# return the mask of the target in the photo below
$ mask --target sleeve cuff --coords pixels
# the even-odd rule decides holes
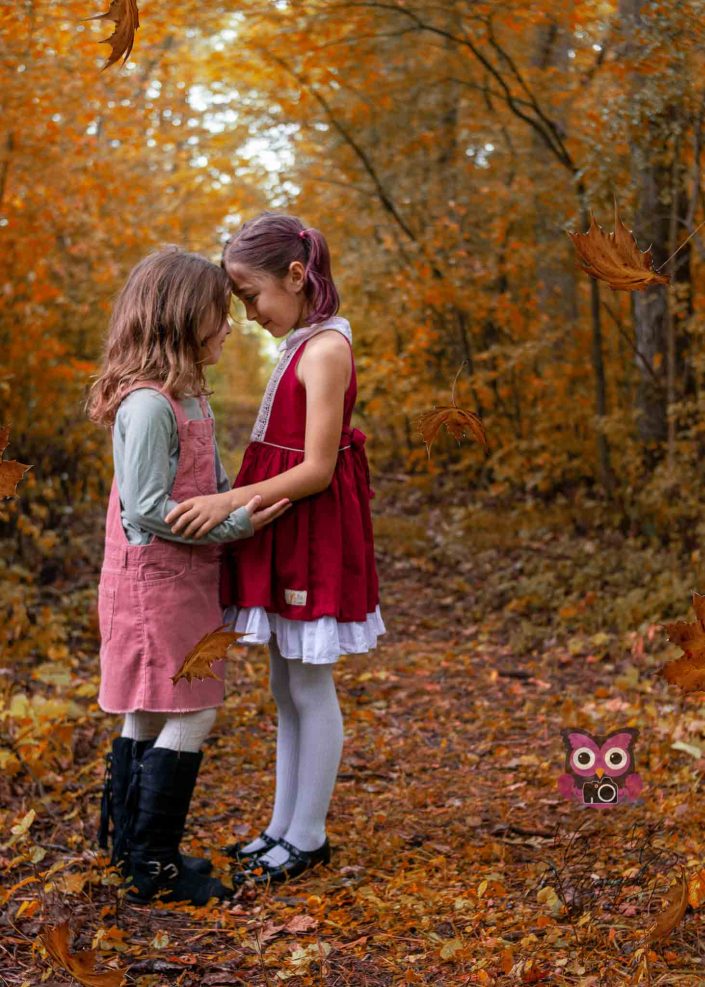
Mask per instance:
[[[240,507],[230,514],[229,517],[237,527],[240,539],[250,537],[254,534],[254,528],[249,513],[245,507]]]

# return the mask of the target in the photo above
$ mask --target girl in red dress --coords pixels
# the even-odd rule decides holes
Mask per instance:
[[[244,643],[269,643],[271,688],[278,710],[276,792],[271,820],[255,841],[227,848],[257,882],[286,880],[331,857],[325,823],[342,751],[343,726],[333,678],[333,666],[341,654],[364,653],[375,647],[384,627],[380,612],[369,501],[371,494],[363,433],[350,425],[357,392],[350,323],[336,315],[340,301],[331,275],[329,251],[324,236],[294,217],[266,213],[249,222],[225,245],[222,263],[249,317],[282,341],[279,361],[269,382],[234,488],[227,493],[190,498],[166,517],[174,532],[199,538],[239,506],[259,494],[264,508],[286,497],[295,503],[288,513],[246,543],[233,545],[225,569],[223,603],[231,606],[235,629],[244,633]]]

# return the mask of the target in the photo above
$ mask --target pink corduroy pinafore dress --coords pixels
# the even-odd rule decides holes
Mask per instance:
[[[120,495],[114,478],[108,506],[104,557],[98,595],[101,677],[99,704],[105,712],[124,713],[138,710],[168,712],[192,711],[220,705],[224,697],[224,661],[212,665],[217,679],[171,682],[189,652],[203,636],[223,625],[219,594],[221,549],[219,545],[183,544],[154,537],[145,545],[129,544],[122,525]],[[214,444],[214,420],[210,418],[187,420],[179,403],[171,398],[158,383],[146,382],[129,389],[149,387],[162,393],[171,403],[178,427],[179,457],[171,497],[177,501],[217,492]],[[207,403],[201,397],[201,406],[206,416]]]

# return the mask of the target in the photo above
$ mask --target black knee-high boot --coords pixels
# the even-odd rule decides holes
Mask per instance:
[[[193,791],[202,759],[202,753],[182,752],[154,747],[146,751],[137,770],[137,784],[128,798],[128,821],[126,829],[126,854],[123,871],[133,885],[127,899],[144,904],[158,896],[161,901],[186,901],[202,906],[211,898],[225,899],[234,893],[218,880],[184,867],[178,849],[183,833]],[[134,810],[129,804],[134,797]]]
[[[106,772],[102,798],[99,837],[99,846],[103,849],[109,849],[109,837],[112,836],[111,864],[121,866],[124,860],[126,828],[128,819],[127,801],[130,785],[138,766],[147,750],[153,748],[154,740],[137,741],[130,738],[118,737],[113,740],[111,753],[106,756]],[[212,863],[206,859],[181,854],[182,865],[199,873],[208,874],[212,871]]]

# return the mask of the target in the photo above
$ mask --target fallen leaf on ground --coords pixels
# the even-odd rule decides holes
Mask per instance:
[[[658,671],[669,683],[677,685],[686,693],[705,689],[705,596],[693,592],[693,608],[698,619],[694,622],[676,622],[663,625],[669,640],[683,650],[685,657],[669,662]]]
[[[286,926],[286,930],[291,933],[299,933],[311,931],[317,928],[318,924],[317,920],[310,916],[306,915],[297,915]]]
[[[694,909],[700,908],[705,901],[705,868],[691,876],[688,880],[688,904]]]
[[[652,942],[664,938],[669,935],[672,930],[677,927],[682,920],[688,903],[688,884],[684,871],[681,872],[677,881],[669,890],[664,898],[662,910],[657,916],[654,922],[648,931],[647,938]]]
[[[124,972],[119,970],[111,970],[100,973],[95,971],[96,950],[85,950],[72,953],[69,946],[69,923],[63,923],[58,926],[44,930],[40,936],[41,941],[52,960],[60,966],[80,983],[88,987],[120,987],[124,979]]]

